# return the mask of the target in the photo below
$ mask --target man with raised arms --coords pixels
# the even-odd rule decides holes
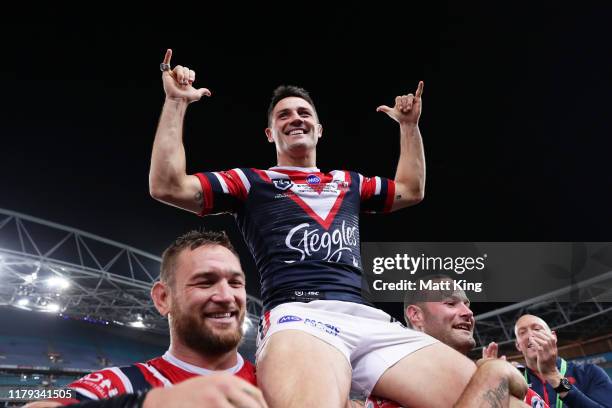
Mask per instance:
[[[388,212],[414,205],[423,199],[425,182],[425,161],[421,136],[418,124],[422,106],[423,82],[419,82],[416,93],[396,97],[394,107],[382,105],[376,108],[398,123],[400,132],[400,154],[394,179],[364,176],[354,171],[338,170],[323,172],[316,167],[316,146],[323,133],[312,98],[303,88],[282,85],[275,90],[268,111],[266,139],[276,147],[277,164],[269,169],[235,168],[224,171],[187,174],[185,152],[182,139],[184,115],[189,104],[212,94],[207,88],[194,88],[196,72],[184,66],[170,67],[172,52],[168,50],[161,65],[163,86],[166,96],[153,147],[150,174],[150,193],[156,199],[200,215],[216,212],[232,212],[259,269],[265,311],[260,327],[257,358],[258,383],[271,407],[343,407],[351,389],[365,396],[371,393],[397,401],[406,406],[432,407],[453,406],[477,367],[469,359],[431,337],[419,332],[406,330],[386,313],[371,306],[362,296],[359,227],[359,213]]]

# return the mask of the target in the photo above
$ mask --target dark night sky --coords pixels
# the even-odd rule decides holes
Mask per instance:
[[[174,48],[173,64],[187,65],[197,71],[197,84],[212,89],[214,96],[189,107],[185,138],[189,171],[218,170],[241,166],[268,168],[275,163],[274,148],[264,140],[265,112],[273,87],[288,82],[310,89],[325,130],[317,155],[320,169],[351,168],[368,175],[393,176],[399,150],[397,125],[375,108],[402,93],[413,92],[419,79],[425,80],[424,109],[421,121],[427,160],[427,199],[416,207],[392,215],[362,218],[362,241],[612,241],[612,180],[610,176],[611,130],[609,115],[612,69],[610,8],[561,8],[557,3],[535,9],[514,4],[455,4],[445,5],[406,4],[400,8],[371,9],[365,6],[316,9],[308,4],[288,5],[272,11],[234,5],[234,10],[168,10],[166,17],[95,9],[71,17],[57,10],[46,13],[44,20],[7,18],[0,29],[3,46],[1,116],[0,207],[65,224],[158,254],[178,234],[203,225],[237,232],[229,215],[203,219],[156,202],[148,196],[148,172],[151,147],[163,96],[158,65],[166,48]]]

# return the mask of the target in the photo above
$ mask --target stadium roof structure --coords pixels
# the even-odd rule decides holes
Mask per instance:
[[[167,334],[167,319],[161,317],[154,307],[149,294],[152,283],[158,278],[161,258],[135,248],[70,227],[0,208],[0,305],[8,305],[24,309],[58,314],[104,324],[128,325]],[[514,323],[519,316],[526,313],[538,315],[548,322],[552,330],[562,330],[562,340],[567,343],[608,334],[612,331],[612,270],[596,277],[541,296],[476,316],[475,336],[479,347],[475,351],[474,358],[482,347],[493,340],[500,345],[500,353],[513,353],[514,335]],[[263,309],[261,299],[248,295],[247,304],[247,326],[255,326]],[[246,341],[254,341],[256,329],[246,332]],[[567,302],[568,297],[581,300],[578,302]]]
[[[478,348],[474,350],[471,356],[477,359],[482,347],[493,341],[499,344],[500,355],[507,355],[518,354],[514,346],[515,341],[514,324],[519,317],[525,314],[535,315],[546,321],[552,330],[558,331],[558,346],[564,346],[599,337],[610,336],[612,332],[612,270],[597,276],[536,297],[476,316],[476,325],[474,333]]]
[[[115,324],[142,328],[164,334],[168,333],[167,320],[159,315],[153,304],[149,293],[153,283],[159,276],[161,258],[135,248],[70,227],[0,208],[0,305],[8,305],[28,310],[52,313],[102,324]],[[261,313],[262,303],[258,298],[248,295],[246,326],[255,326]],[[247,330],[247,338],[255,335],[255,330]]]

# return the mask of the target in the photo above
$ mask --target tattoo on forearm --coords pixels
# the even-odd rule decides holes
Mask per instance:
[[[201,191],[199,191],[195,194],[194,198],[195,200],[198,204],[202,204],[203,200],[203,195]]]
[[[487,407],[494,408],[502,408],[504,402],[508,397],[508,393],[509,389],[507,380],[503,379],[497,388],[488,390],[484,393],[483,398],[488,403]]]

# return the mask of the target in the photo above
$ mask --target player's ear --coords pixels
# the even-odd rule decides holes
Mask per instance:
[[[415,305],[408,305],[405,310],[405,316],[407,320],[413,328],[417,329],[422,327],[423,317],[423,311],[419,306]]]
[[[268,142],[273,143],[274,143],[274,138],[273,140],[272,133],[273,133],[271,128],[267,128],[266,127],[265,132]]]
[[[167,284],[157,281],[153,286],[151,290],[151,296],[153,300],[155,306],[159,313],[163,316],[167,316],[170,310],[170,296],[169,291],[170,289]]]
[[[323,131],[323,126],[320,124],[315,125],[317,126],[317,137],[320,138],[322,137]]]

